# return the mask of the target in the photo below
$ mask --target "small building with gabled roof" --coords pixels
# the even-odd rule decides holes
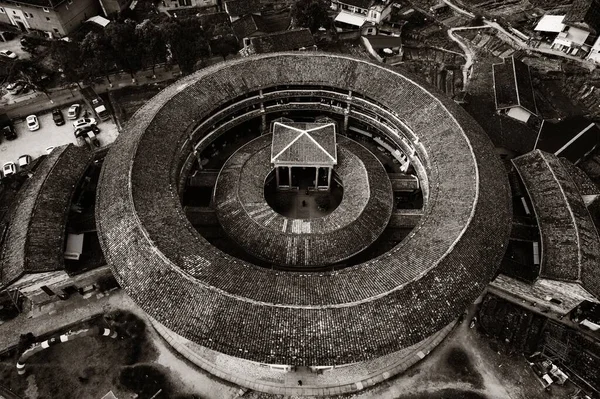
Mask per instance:
[[[496,109],[498,113],[502,113],[516,120],[526,123],[532,115],[537,115],[537,110],[535,99],[529,68],[525,63],[511,56],[504,59],[502,63],[492,65]]]
[[[314,168],[315,172],[314,189],[330,189],[333,167],[337,165],[336,134],[336,123],[315,123],[281,122],[275,121],[272,128],[273,132],[271,151],[271,163],[276,172],[277,188],[297,188],[295,177],[298,169],[304,170]]]

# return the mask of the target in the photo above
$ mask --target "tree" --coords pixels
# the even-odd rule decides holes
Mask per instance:
[[[50,80],[50,72],[37,63],[29,59],[19,59],[14,62],[7,80],[14,81],[20,80],[26,82],[31,87],[38,91],[42,91],[48,98],[52,102],[49,94],[48,87]]]
[[[64,41],[62,40],[52,41],[49,52],[49,56],[53,65],[53,69],[58,70],[61,74],[62,79],[68,83],[76,83],[81,90],[80,80],[83,78],[80,68],[81,62],[81,49],[78,43]]]
[[[114,52],[114,58],[118,66],[130,73],[133,82],[135,79],[135,73],[142,68],[142,45],[136,32],[136,23],[130,19],[123,22],[114,22],[108,25],[105,30],[107,38],[109,38],[110,44]]]
[[[227,55],[237,53],[240,49],[240,47],[237,38],[234,36],[229,35],[227,36],[222,36],[211,40],[210,45],[211,50],[212,54],[216,55],[220,55],[225,62]]]
[[[90,80],[98,76],[105,76],[108,82],[112,85],[109,75],[115,68],[115,64],[114,51],[111,46],[109,38],[105,34],[103,30],[101,33],[90,32],[86,35],[80,46],[82,58],[84,77]]]
[[[193,72],[196,62],[200,59],[208,56],[210,50],[198,17],[188,17],[188,18],[172,19],[161,25],[162,31],[172,57],[179,66],[182,72],[186,74]]]
[[[157,62],[166,60],[167,51],[166,43],[159,27],[149,20],[146,20],[136,27],[136,31],[139,42],[143,44],[142,51],[144,61],[152,66],[153,77],[155,77],[155,66]]]
[[[330,19],[328,15],[328,1],[322,0],[297,0],[292,7],[292,16],[297,26],[308,28],[313,33],[317,32],[320,27],[329,28],[330,26]]]

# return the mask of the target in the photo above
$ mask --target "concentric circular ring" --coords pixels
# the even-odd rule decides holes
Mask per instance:
[[[151,316],[176,333],[203,346],[228,355],[268,364],[333,365],[363,361],[399,350],[420,341],[441,329],[461,313],[483,290],[499,266],[510,231],[511,212],[507,178],[488,138],[473,120],[453,102],[429,90],[414,77],[371,62],[340,55],[313,53],[266,54],[219,64],[193,74],[161,92],[134,115],[104,161],[95,215],[102,247],[116,278],[128,293]],[[223,107],[231,107],[254,92],[264,93],[275,86],[282,96],[291,85],[309,88],[347,90],[348,117],[380,123],[382,134],[400,148],[410,148],[418,158],[428,182],[427,205],[419,224],[405,240],[383,255],[362,264],[330,273],[299,273],[270,270],[241,261],[216,249],[195,231],[182,210],[178,189],[184,164],[194,146],[207,132],[194,128]],[[280,104],[264,102],[256,114],[320,106],[308,104]]]
[[[344,184],[344,197],[338,207],[329,215],[311,220],[293,219],[282,216],[270,207],[264,197],[264,180],[273,169],[270,162],[271,134],[260,137],[247,144],[230,157],[221,170],[215,189],[214,202],[217,215],[225,232],[247,251],[264,260],[276,264],[296,266],[318,266],[336,263],[347,259],[371,245],[380,235],[387,225],[392,212],[393,200],[390,182],[382,165],[376,157],[359,144],[343,137],[338,138],[338,163],[336,170]]]

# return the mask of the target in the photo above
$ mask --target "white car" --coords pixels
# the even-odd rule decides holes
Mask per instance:
[[[73,127],[76,129],[84,127],[89,127],[95,125],[96,125],[96,120],[93,118],[82,118],[73,122]]]
[[[78,118],[80,112],[81,106],[81,105],[77,103],[72,105],[71,105],[68,111],[67,115],[68,119],[77,119],[77,116]]]
[[[3,165],[3,169],[2,169],[4,177],[6,177],[12,175],[16,173],[16,166],[14,162],[8,162]]]
[[[38,130],[40,127],[39,122],[36,116],[34,115],[29,115],[26,119],[27,125],[29,130],[32,131]]]
[[[23,155],[18,158],[18,162],[17,163],[19,167],[19,169],[23,169],[27,167],[31,162],[32,161],[32,157],[29,155]]]
[[[18,55],[15,53],[9,50],[0,50],[0,55],[5,57],[7,58],[14,59],[18,58]]]

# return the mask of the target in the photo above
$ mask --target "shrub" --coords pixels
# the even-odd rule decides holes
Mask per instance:
[[[133,366],[125,367],[120,371],[119,381],[122,386],[131,391],[137,394],[139,399],[149,398],[156,394],[159,390],[162,390],[161,397],[168,398],[171,390],[168,379],[164,372],[159,368],[153,365],[145,364],[141,364]]]

